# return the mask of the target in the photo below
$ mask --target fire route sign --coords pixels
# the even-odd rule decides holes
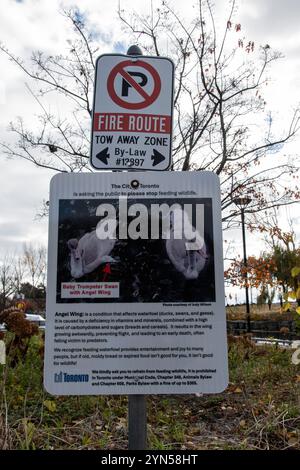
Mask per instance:
[[[174,64],[170,59],[161,57],[133,56],[114,54],[101,55],[97,60],[96,67],[91,144],[91,164],[95,169],[104,170],[167,170],[171,164],[171,154]]]

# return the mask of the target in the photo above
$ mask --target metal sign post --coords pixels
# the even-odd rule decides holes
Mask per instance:
[[[146,395],[128,395],[128,450],[145,450],[147,447],[147,418]],[[142,55],[141,49],[137,46],[132,46],[127,50],[127,55],[138,56]]]
[[[128,400],[128,450],[145,450],[147,446],[147,422],[146,399],[146,395],[129,395]]]

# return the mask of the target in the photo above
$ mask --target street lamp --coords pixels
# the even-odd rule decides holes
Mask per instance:
[[[247,196],[236,197],[232,200],[241,211],[242,232],[243,242],[243,249],[244,265],[245,269],[244,274],[245,287],[246,301],[246,312],[247,328],[247,332],[250,333],[251,331],[250,315],[249,294],[248,284],[247,261],[246,248],[245,225],[245,210],[251,201],[251,198]]]

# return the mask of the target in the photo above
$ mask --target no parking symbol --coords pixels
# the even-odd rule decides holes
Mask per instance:
[[[93,112],[93,120],[91,154],[91,164],[96,169],[167,170],[171,163],[171,145],[173,101],[173,85],[174,65],[170,59],[159,57],[150,57],[144,56],[140,58],[114,54],[99,56],[96,65],[95,88]]]
[[[118,105],[126,109],[142,109],[151,105],[159,96],[161,89],[161,82],[160,77],[155,68],[148,63],[141,60],[139,60],[133,63],[131,60],[127,60],[121,62],[115,66],[108,76],[107,85],[108,92],[112,100]],[[135,102],[131,102],[123,97],[128,97],[130,88],[136,92],[136,94],[140,96],[141,101]],[[153,91],[149,94],[143,89],[149,82],[149,74],[153,81]],[[121,90],[116,91],[115,86],[115,79],[119,74],[122,78],[122,83]],[[121,92],[121,97],[117,92]]]

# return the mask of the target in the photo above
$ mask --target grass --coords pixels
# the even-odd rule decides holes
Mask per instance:
[[[164,450],[187,449],[193,450],[210,449],[300,449],[300,365],[296,366],[291,363],[291,351],[270,346],[256,346],[249,341],[230,338],[229,346],[230,384],[223,394],[199,396],[189,395],[147,396],[148,416],[147,422],[148,436],[148,445],[150,449]],[[41,339],[36,337],[31,340],[30,348],[24,363],[20,363],[13,369],[7,366],[0,366],[0,449],[127,449],[127,396],[53,397],[44,392],[42,384],[42,358],[40,354]]]

